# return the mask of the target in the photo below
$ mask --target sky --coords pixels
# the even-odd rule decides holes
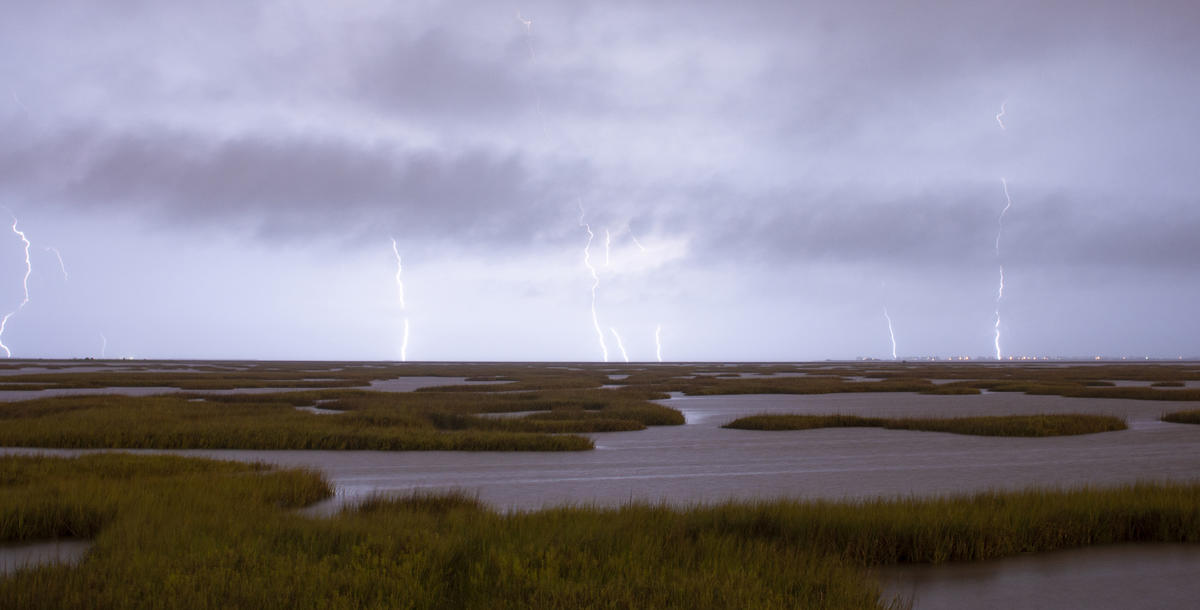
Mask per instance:
[[[0,222],[16,224],[30,242],[28,281],[23,239],[0,225],[0,313],[11,312],[0,339],[16,358],[100,357],[298,359],[622,361],[621,344],[632,361],[892,358],[929,356],[1200,357],[1200,198],[1197,194],[1200,76],[1200,6],[1191,1],[968,1],[496,2],[53,0],[13,3],[0,27]]]

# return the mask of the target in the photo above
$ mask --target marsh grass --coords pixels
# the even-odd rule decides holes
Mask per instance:
[[[1200,410],[1191,410],[1172,413],[1162,416],[1161,421],[1176,423],[1200,424]]]
[[[878,418],[849,415],[773,415],[763,414],[736,419],[722,427],[731,429],[777,431],[840,427],[875,427],[898,430],[911,430],[989,436],[1042,437],[1088,434],[1122,430],[1128,428],[1122,419],[1111,416],[1076,414],[985,416],[952,418]]]
[[[462,377],[488,384],[433,386],[416,391],[425,395],[452,394],[516,393],[537,391],[598,392],[601,385],[620,385],[621,389],[604,391],[632,398],[657,399],[676,391],[694,395],[770,393],[807,394],[855,392],[917,392],[925,394],[974,394],[982,390],[1020,392],[1087,398],[1114,398],[1144,400],[1200,401],[1200,389],[1186,387],[1184,381],[1200,379],[1200,370],[1195,363],[1086,364],[998,363],[914,363],[896,362],[714,365],[710,363],[679,364],[491,363],[474,364],[303,362],[210,362],[190,363],[165,361],[134,364],[99,363],[112,369],[90,372],[72,371],[67,363],[39,362],[35,365],[51,371],[9,375],[0,380],[0,395],[6,390],[129,387],[172,387],[187,390],[233,390],[243,388],[345,388],[366,386],[372,381],[414,376]],[[1149,381],[1150,387],[1115,387],[1112,380]],[[947,384],[932,384],[929,379],[955,380]],[[614,382],[609,376],[625,376]]]
[[[66,534],[93,539],[93,548],[79,565],[26,568],[0,580],[0,606],[29,609],[118,607],[537,608],[645,607],[865,608],[886,606],[868,568],[891,563],[975,560],[1088,545],[1133,542],[1200,542],[1200,485],[1144,484],[1105,489],[1035,490],[935,499],[886,499],[861,502],[735,502],[679,508],[639,503],[611,509],[581,506],[499,514],[466,493],[375,496],[328,519],[303,518],[294,509],[330,495],[328,484],[316,473],[174,457],[109,454],[71,458],[8,456],[0,459],[0,540],[25,540]]]
[[[223,395],[192,393],[150,397],[78,396],[0,404],[0,445],[78,448],[165,448],[449,450],[578,450],[592,448],[592,442],[579,434],[643,429],[647,426],[683,424],[683,416],[676,410],[650,402],[674,392],[696,395],[857,393],[862,392],[911,392],[933,395],[976,394],[982,390],[1076,397],[1200,402],[1200,389],[1179,386],[1200,376],[1195,364],[1081,365],[1064,366],[936,363],[785,364],[555,365],[529,363],[429,364],[271,362],[162,363],[91,372],[72,371],[64,364],[38,363],[52,371],[5,376],[0,391],[24,387],[93,388],[116,386],[166,386],[199,389],[223,389],[313,386],[301,391]],[[416,392],[394,393],[356,389],[372,381],[413,375],[459,377],[497,383],[424,388]],[[1108,378],[1153,381],[1156,387],[1114,387]],[[488,418],[483,414],[535,411],[524,418]],[[318,405],[336,416],[296,411],[295,407]],[[599,389],[612,382],[610,376],[620,377],[617,389]],[[952,382],[934,384],[929,379],[948,379]]]
[[[928,395],[977,394],[983,390],[1083,398],[1104,398],[1165,401],[1200,401],[1200,389],[1182,388],[1185,380],[1200,379],[1200,374],[1192,364],[1168,365],[1163,364],[1066,366],[1056,367],[1003,364],[960,365],[943,363],[918,365],[873,363],[869,365],[846,365],[816,369],[799,367],[789,372],[808,372],[804,377],[774,377],[729,379],[713,377],[652,379],[644,386],[659,391],[681,391],[689,395],[781,394],[815,394],[873,392],[914,392]],[[1118,387],[1110,379],[1157,382],[1150,387]],[[948,383],[933,384],[929,379],[958,379]],[[643,380],[632,376],[626,382]]]
[[[574,391],[491,394],[435,393],[391,393],[337,389],[302,392],[236,395],[92,396],[64,397],[0,404],[0,446],[79,448],[142,448],[165,449],[200,448],[251,449],[409,450],[481,450],[542,451],[585,450],[593,447],[592,440],[571,433],[640,430],[649,425],[682,425],[683,417],[675,410],[635,398],[606,393],[582,394]],[[480,413],[544,411],[536,417],[504,419],[483,418]],[[294,408],[319,404],[322,409],[340,411],[334,415],[319,415]],[[202,396],[205,402],[191,401]]]

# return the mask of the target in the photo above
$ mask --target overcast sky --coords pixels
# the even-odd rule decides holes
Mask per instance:
[[[10,5],[0,27],[0,200],[30,241],[29,303],[11,316],[0,338],[16,357],[399,359],[408,321],[408,360],[601,360],[621,361],[618,334],[631,360],[654,360],[657,330],[665,360],[787,360],[892,356],[890,316],[899,356],[996,356],[997,310],[1002,356],[1200,356],[1200,200],[1199,191],[1200,6],[1193,1],[827,2],[415,2],[51,0]],[[0,313],[17,310],[23,299],[24,243],[0,227]],[[598,284],[592,321],[592,276],[583,260],[589,229]],[[404,308],[398,294],[393,237],[403,260]]]

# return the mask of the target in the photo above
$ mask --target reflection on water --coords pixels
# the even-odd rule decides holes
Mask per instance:
[[[1003,609],[1128,608],[1188,609],[1197,607],[1200,594],[1200,545],[1154,544],[1097,547],[1028,555],[987,561],[924,565],[892,566],[877,571],[884,590],[884,599],[900,596],[914,601],[914,610],[932,610],[970,608],[977,610]]]
[[[15,545],[8,545],[0,546],[0,574],[8,574],[23,568],[59,563],[66,564],[75,564],[81,560],[91,545],[90,541],[64,539]]]

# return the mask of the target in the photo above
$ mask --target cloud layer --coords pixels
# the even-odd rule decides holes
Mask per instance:
[[[593,226],[671,248],[669,257],[637,267],[659,270],[624,288],[642,295],[703,269],[712,283],[810,269],[854,267],[870,279],[857,288],[841,286],[849,303],[875,299],[875,278],[921,273],[943,280],[921,290],[950,291],[962,274],[985,273],[1001,260],[1031,279],[1123,269],[1121,291],[1162,290],[1137,278],[1166,273],[1179,282],[1191,281],[1200,260],[1200,210],[1190,178],[1199,160],[1196,148],[1200,9],[1190,2],[1040,2],[992,5],[933,0],[924,2],[534,3],[519,8],[528,28],[508,9],[474,2],[424,3],[215,2],[199,5],[128,1],[107,3],[59,2],[21,5],[0,26],[0,71],[9,90],[0,105],[0,204],[46,223],[110,222],[198,241],[233,233],[235,248],[330,248],[362,251],[393,235],[428,261],[530,260],[513,284],[554,275],[551,266],[572,263],[580,244],[579,207]],[[1012,197],[998,257],[994,244],[1005,199],[1000,179],[1007,179]],[[660,310],[691,306],[663,301]]]

